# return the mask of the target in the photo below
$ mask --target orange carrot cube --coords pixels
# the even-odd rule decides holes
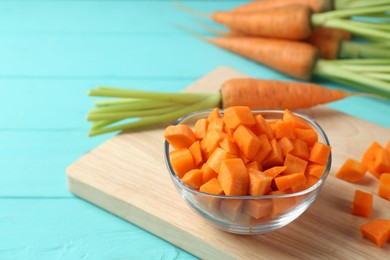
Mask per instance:
[[[229,220],[233,221],[237,221],[241,215],[244,203],[245,202],[241,199],[223,199],[221,202],[220,206],[220,210],[224,216],[225,215]]]
[[[363,224],[360,228],[360,229],[362,236],[367,238],[373,242],[379,247],[383,247],[389,239],[390,233],[390,220],[384,219],[376,219],[376,220],[368,222],[369,223]]]
[[[207,119],[203,118],[198,120],[197,120],[194,127],[194,131],[195,137],[199,140],[204,138],[206,134],[207,130],[208,123]]]
[[[349,158],[344,163],[341,167],[336,173],[336,177],[344,180],[350,182],[354,183],[358,181],[363,178],[367,170],[366,166],[354,160]]]
[[[373,202],[373,195],[372,193],[368,193],[360,190],[355,190],[355,192],[352,207],[352,214],[368,218],[369,216],[370,218],[372,214]]]
[[[285,156],[289,153],[294,149],[294,143],[290,139],[286,137],[282,137],[282,138],[278,140],[278,143],[282,151],[283,155],[284,156]]]
[[[263,174],[267,175],[273,178],[275,178],[276,177],[287,169],[287,166],[276,166],[272,167],[264,171]]]
[[[279,190],[283,191],[289,188],[303,184],[307,184],[305,183],[307,182],[305,174],[302,172],[298,173],[294,173],[287,175],[279,176],[274,179],[276,185]]]
[[[297,173],[299,172],[304,173],[306,169],[308,163],[307,161],[295,156],[291,154],[287,154],[284,161],[284,166],[286,166],[287,167],[285,171],[282,173],[287,174]]]
[[[196,168],[193,158],[190,151],[188,149],[184,148],[182,149],[175,150],[170,152],[170,161],[173,168],[176,174],[179,178],[182,178],[186,172]]]
[[[294,133],[295,137],[306,142],[307,143],[309,148],[313,146],[318,140],[318,135],[314,130],[310,128],[308,129],[294,128]]]
[[[196,167],[203,163],[202,153],[199,141],[196,141],[188,148],[193,158]]]
[[[245,203],[243,211],[250,216],[256,219],[257,219],[271,215],[271,214],[273,207],[272,200],[270,199],[260,199],[256,200],[255,199],[251,200],[247,200]]]
[[[257,136],[248,128],[242,125],[238,126],[238,127],[234,133],[233,138],[241,152],[243,153],[245,157],[251,160],[255,157],[261,147],[261,142]]]
[[[252,128],[254,133],[257,135],[266,134],[269,140],[271,140],[274,138],[273,135],[271,127],[267,120],[265,120],[263,116],[259,114],[255,116],[256,123],[255,124]]]
[[[273,178],[268,175],[266,175],[256,170],[251,169],[248,171],[249,175],[249,194],[253,196],[257,196],[265,194],[271,190],[271,183]]]
[[[223,195],[224,193],[222,187],[217,178],[213,178],[204,184],[200,186],[199,191],[210,194],[219,195]]]
[[[272,149],[262,163],[263,167],[266,169],[276,166],[280,166],[283,165],[284,159],[283,155],[277,140],[276,139],[272,139],[270,143],[271,143],[271,147]]]
[[[326,169],[326,167],[325,166],[313,163],[309,163],[306,168],[305,173],[306,174],[314,176],[318,178],[318,179],[321,178],[324,173]]]
[[[390,201],[390,173],[384,173],[382,174],[381,174],[379,182],[378,195],[381,197]]]
[[[229,196],[234,196],[247,195],[248,191],[249,181],[249,176],[242,159],[238,158],[231,159],[227,159],[223,160],[220,169],[218,176],[218,179],[222,187],[225,194]]]
[[[224,113],[224,117],[223,119],[227,127],[230,128],[236,129],[240,125],[248,127],[254,126],[256,122],[254,117],[249,107],[245,106],[233,106],[235,107],[230,107],[225,109]]]
[[[203,173],[200,169],[193,169],[184,174],[184,175],[181,180],[188,186],[193,189],[194,189],[198,190],[200,187],[202,183],[202,179]]]
[[[331,152],[331,147],[325,144],[318,142],[316,142],[313,146],[310,152],[309,159],[309,161],[322,165],[326,165],[328,161],[329,156]]]
[[[190,147],[196,140],[195,134],[189,126],[182,124],[178,124],[180,125],[171,125],[166,128],[164,132],[164,136],[168,143],[172,145],[175,149],[186,148]]]
[[[286,137],[291,139],[295,138],[294,132],[293,130],[293,126],[291,121],[285,121],[281,120],[271,125],[271,127],[273,134],[274,138],[279,139],[283,137]]]

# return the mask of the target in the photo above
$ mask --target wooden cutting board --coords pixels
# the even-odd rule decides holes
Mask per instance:
[[[277,231],[265,234],[253,236],[234,235],[216,229],[191,210],[183,201],[171,182],[164,162],[163,149],[163,129],[157,129],[117,135],[83,156],[67,168],[67,176],[69,188],[74,194],[156,235],[201,258],[216,259],[243,258],[247,259],[316,258],[333,258],[344,259],[371,258],[386,259],[390,254],[390,242],[383,248],[378,248],[370,241],[361,237],[359,230],[360,225],[376,218],[390,218],[390,203],[377,196],[378,181],[369,173],[360,184],[350,184],[334,177],[336,171],[347,157],[359,159],[366,148],[375,140],[384,145],[390,138],[390,130],[368,122],[342,113],[324,106],[320,106],[313,109],[300,111],[315,119],[323,128],[327,134],[333,148],[333,163],[331,172],[319,197],[305,213],[292,223]],[[222,67],[213,71],[190,86],[187,91],[216,91],[224,80],[236,77],[246,77],[246,75],[226,67]],[[351,202],[356,188],[375,193],[373,218],[367,219],[350,214]]]

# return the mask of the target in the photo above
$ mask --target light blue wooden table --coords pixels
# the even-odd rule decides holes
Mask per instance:
[[[285,76],[202,42],[174,26],[180,24],[201,30],[190,16],[174,9],[174,1],[0,1],[0,93],[1,97],[0,126],[0,259],[132,259],[136,258],[155,259],[193,259],[192,255],[137,227],[103,210],[75,197],[68,191],[65,175],[65,168],[85,153],[112,136],[108,135],[91,138],[86,137],[90,126],[85,119],[88,111],[92,106],[92,99],[86,95],[87,90],[101,84],[153,90],[179,91],[203,75],[221,65],[227,65],[255,77],[289,79]],[[390,128],[390,102],[361,97],[355,97],[331,104],[333,108]],[[187,5],[205,12],[233,7],[241,1],[184,1]],[[316,80],[327,86],[345,88],[325,81]]]

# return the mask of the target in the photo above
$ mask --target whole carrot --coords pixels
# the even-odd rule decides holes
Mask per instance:
[[[241,5],[233,9],[232,12],[241,12],[256,11],[270,9],[279,7],[283,7],[296,4],[303,5],[309,7],[313,12],[318,13],[328,11],[333,9],[333,0],[263,0],[261,1],[253,1],[243,5]]]

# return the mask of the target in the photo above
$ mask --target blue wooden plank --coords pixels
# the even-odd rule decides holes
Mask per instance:
[[[145,231],[88,203],[75,198],[63,199],[45,199],[22,198],[18,199],[0,199],[0,229],[2,235],[0,239],[0,259],[109,259],[196,259],[192,255]]]

